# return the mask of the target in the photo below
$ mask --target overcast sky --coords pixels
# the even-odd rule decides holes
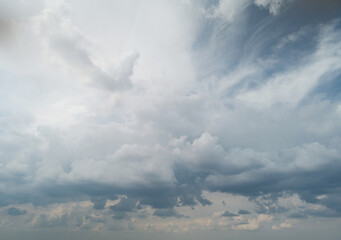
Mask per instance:
[[[255,240],[280,239],[339,240],[341,217],[341,0],[108,0],[0,0],[0,225],[1,239],[101,240],[208,239]]]

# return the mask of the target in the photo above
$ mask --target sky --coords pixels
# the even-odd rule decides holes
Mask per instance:
[[[279,239],[339,240],[341,229],[341,2],[336,0],[97,0],[0,0],[0,225],[1,239],[52,239],[81,240],[100,239],[141,240],[210,239],[214,240]]]

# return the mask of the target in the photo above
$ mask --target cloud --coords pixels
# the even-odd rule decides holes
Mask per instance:
[[[267,8],[268,8],[270,13],[275,15],[279,13],[282,7],[290,1],[280,0],[255,0],[255,4],[262,7]]]
[[[314,1],[313,6],[320,5],[323,13],[319,14],[315,7],[306,14],[297,14],[309,1],[224,1],[192,2],[157,1],[145,4],[125,3],[99,3],[100,12],[77,2],[50,4],[25,16],[25,21],[12,18],[23,27],[16,36],[28,46],[21,48],[19,43],[11,43],[18,47],[17,51],[1,70],[0,137],[0,205],[8,215],[25,215],[31,225],[44,228],[100,229],[105,226],[112,229],[171,229],[175,231],[190,229],[232,228],[238,230],[256,230],[269,223],[276,229],[296,226],[285,219],[306,220],[317,217],[340,217],[340,101],[338,90],[341,65],[340,22],[336,13],[326,14],[321,2]],[[214,193],[226,194],[229,198],[216,200],[207,196]],[[65,205],[87,201],[86,207],[65,207]],[[35,53],[26,61],[24,48]],[[236,201],[234,208],[231,195],[248,202]],[[282,202],[288,195],[294,199],[287,204]],[[50,211],[51,206],[64,206],[57,210]],[[84,11],[89,11],[89,19],[83,16]],[[175,225],[167,225],[169,220],[176,221]],[[319,17],[312,20],[309,14]],[[14,204],[19,208],[7,208]]]
[[[94,203],[93,208],[99,210],[104,209],[105,205],[106,205],[107,199],[102,197],[96,197],[98,198],[93,198],[92,201]]]
[[[44,228],[48,228],[63,227],[67,227],[68,225],[68,215],[65,214],[60,216],[55,216],[49,217],[48,215],[44,214],[42,214],[34,220],[34,225],[35,227]]]
[[[13,207],[7,209],[7,214],[13,216],[17,216],[24,215],[28,212],[25,210],[23,210]]]
[[[307,60],[308,64],[302,67],[302,65],[297,69],[278,75],[271,79],[263,86],[260,89],[248,92],[239,96],[240,100],[262,107],[268,107],[275,104],[286,104],[290,106],[297,104],[315,88],[322,79],[327,82],[328,74],[339,71],[340,67],[337,62],[338,57],[334,58],[334,54],[338,55],[340,51],[339,44],[332,45],[338,37],[339,32],[334,31],[335,26],[332,22],[327,28],[323,30],[317,48],[319,49]]]
[[[130,78],[133,73],[133,68],[139,56],[136,52],[129,53],[121,57],[120,63],[110,69],[104,69],[97,65],[87,48],[90,43],[71,23],[69,16],[70,6],[66,4],[61,4],[52,8],[46,7],[41,15],[35,17],[33,22],[37,33],[40,37],[42,41],[41,43],[44,48],[45,60],[57,63],[63,70],[79,76],[84,81],[109,91],[115,91],[130,88],[131,86],[131,82]]]
[[[299,212],[295,213],[289,215],[290,218],[299,219],[303,219],[307,218],[307,215],[303,213]]]
[[[293,227],[291,223],[287,222],[284,222],[282,223],[278,226],[274,226],[276,225],[272,226],[273,231],[274,230],[277,230],[287,228],[292,228]]]
[[[230,212],[226,210],[227,211],[223,212],[224,213],[220,216],[227,217],[234,217],[239,215],[237,214],[235,214]]]
[[[128,215],[124,212],[115,212],[113,216],[113,219],[120,220],[126,219],[129,218]]]
[[[245,215],[250,214],[250,212],[246,210],[242,209],[240,209],[237,213],[240,215]]]
[[[219,17],[224,19],[230,22],[245,8],[247,7],[249,1],[247,0],[238,1],[224,0],[220,0],[217,5],[213,6],[209,11],[211,12],[211,16],[209,15],[211,17]]]
[[[155,210],[153,215],[156,216],[163,218],[173,217],[177,218],[181,218],[185,216],[181,214],[180,214],[175,211],[175,209],[157,209]]]
[[[226,21],[231,22],[237,18],[239,14],[240,14],[253,4],[257,5],[259,7],[268,9],[271,14],[276,15],[282,10],[284,6],[290,4],[293,0],[288,1],[282,0],[257,0],[253,1],[247,0],[238,1],[228,0],[221,0],[215,5],[211,6],[206,12],[206,16],[210,18],[212,17],[216,17],[224,19]]]
[[[138,206],[138,201],[136,199],[126,198],[122,198],[117,204],[110,206],[110,209],[117,212],[130,212],[135,211]]]
[[[272,219],[272,217],[268,215],[260,215],[256,218],[248,219],[248,223],[244,224],[237,225],[233,227],[234,229],[241,230],[255,230],[259,229],[260,224],[264,222],[270,222]]]

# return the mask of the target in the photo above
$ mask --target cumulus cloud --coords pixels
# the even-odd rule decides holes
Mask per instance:
[[[69,18],[69,11],[71,11],[69,5],[61,4],[52,8],[48,7],[44,9],[41,15],[37,16],[33,19],[35,29],[42,40],[41,45],[45,48],[44,52],[46,60],[55,62],[61,66],[63,70],[76,74],[85,81],[87,81],[104,89],[113,90],[124,89],[130,87],[131,83],[130,78],[133,73],[134,64],[138,57],[138,53],[133,52],[126,55],[116,67],[111,67],[111,69],[104,69],[95,63],[87,46],[90,42],[74,27],[72,25]]]
[[[248,219],[248,222],[244,224],[237,225],[233,227],[234,229],[243,230],[255,230],[259,229],[260,224],[264,222],[270,222],[272,219],[272,217],[267,215],[260,215],[256,218]]]

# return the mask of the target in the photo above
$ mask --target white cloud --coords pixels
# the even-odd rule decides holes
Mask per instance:
[[[287,228],[291,228],[293,227],[291,223],[289,222],[284,222],[282,223],[278,226],[273,225],[272,228],[274,230],[284,229]]]
[[[213,8],[208,11],[212,11],[212,16],[209,17],[219,17],[230,22],[234,20],[234,18],[244,10],[248,5],[250,1],[248,0],[235,1],[233,0],[221,0],[216,6],[212,7]]]
[[[45,8],[41,15],[34,18],[34,26],[37,30],[38,35],[42,40],[41,44],[44,48],[44,60],[59,64],[63,71],[66,71],[76,76],[85,82],[89,82],[94,85],[98,85],[104,89],[117,91],[119,89],[124,89],[130,87],[131,84],[130,77],[133,73],[134,64],[139,55],[136,53],[129,54],[115,69],[103,69],[99,66],[97,66],[93,60],[90,52],[87,48],[89,41],[73,26],[69,17],[70,7],[69,5],[62,4],[52,8]]]
[[[279,14],[280,10],[284,7],[282,6],[293,0],[255,0],[255,4],[262,7],[267,8],[268,8],[270,13],[275,15]]]
[[[267,215],[261,214],[256,218],[248,219],[248,223],[244,224],[237,225],[233,227],[234,229],[241,230],[255,230],[259,229],[260,224],[264,222],[271,222],[272,218],[272,217]]]

